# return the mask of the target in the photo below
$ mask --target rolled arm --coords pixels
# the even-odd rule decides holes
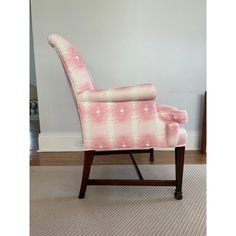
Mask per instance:
[[[80,101],[95,102],[119,102],[136,101],[155,100],[156,96],[156,91],[155,87],[151,84],[144,84],[140,85],[127,87],[123,87],[110,89],[98,90],[88,90],[78,95],[78,100]]]
[[[159,117],[163,120],[167,121],[171,121],[176,122],[180,124],[184,124],[188,122],[188,116],[186,111],[181,109],[176,108],[172,106],[164,105],[158,105],[156,106]]]

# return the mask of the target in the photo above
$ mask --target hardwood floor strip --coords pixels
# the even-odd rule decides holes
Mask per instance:
[[[31,152],[30,155],[31,158],[30,163],[31,166],[72,166],[83,165],[83,160],[84,156],[83,152],[42,152],[44,153]],[[154,156],[155,154],[154,162],[149,160],[150,155],[145,153],[140,153],[134,154],[137,164],[175,164],[174,151],[155,151]],[[93,164],[96,165],[123,165],[121,164],[127,165],[131,164],[129,156],[125,154],[118,154],[120,155],[102,156],[95,156]],[[185,164],[206,164],[206,155],[201,153],[200,151],[185,151]]]

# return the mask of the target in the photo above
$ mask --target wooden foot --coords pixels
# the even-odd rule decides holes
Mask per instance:
[[[174,195],[177,200],[181,200],[183,197],[182,196],[182,192],[175,192],[175,194]]]
[[[95,151],[85,151],[84,158],[83,174],[82,179],[80,191],[79,196],[80,199],[83,199],[85,195],[86,190],[88,183],[89,176],[91,167],[94,157],[94,155]]]
[[[183,173],[184,161],[185,151],[185,147],[176,147],[175,150],[175,162],[176,180],[176,185],[175,198],[178,200],[182,199],[182,187]]]

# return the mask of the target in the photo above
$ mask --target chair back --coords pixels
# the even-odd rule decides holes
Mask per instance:
[[[86,66],[83,60],[73,45],[65,39],[59,35],[55,34],[53,34],[49,36],[48,40],[50,44],[56,51],[60,59],[62,64],[69,83],[74,93],[75,97],[77,97],[76,95],[81,93],[87,90],[94,90],[95,88],[92,82],[91,77],[89,73],[86,68]]]

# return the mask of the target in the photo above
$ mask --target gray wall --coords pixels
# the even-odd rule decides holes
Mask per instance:
[[[34,85],[35,87],[36,85],[36,79],[35,66],[34,49],[33,37],[32,26],[32,20],[31,11],[30,13],[30,84]]]
[[[47,149],[44,145],[50,145],[42,138],[48,138],[58,136],[62,138],[69,134],[78,134],[80,130],[77,114],[64,73],[56,54],[47,42],[48,34],[57,33],[65,37],[75,44],[78,50],[83,57],[92,75],[97,87],[102,88],[140,84],[149,82],[154,84],[158,91],[157,103],[168,104],[187,109],[189,116],[189,123],[185,126],[189,134],[189,147],[195,149],[198,145],[199,134],[201,126],[202,100],[202,95],[206,89],[205,26],[205,0],[92,0],[49,0],[32,1],[32,15],[36,70],[40,113],[41,141],[41,150]]]

